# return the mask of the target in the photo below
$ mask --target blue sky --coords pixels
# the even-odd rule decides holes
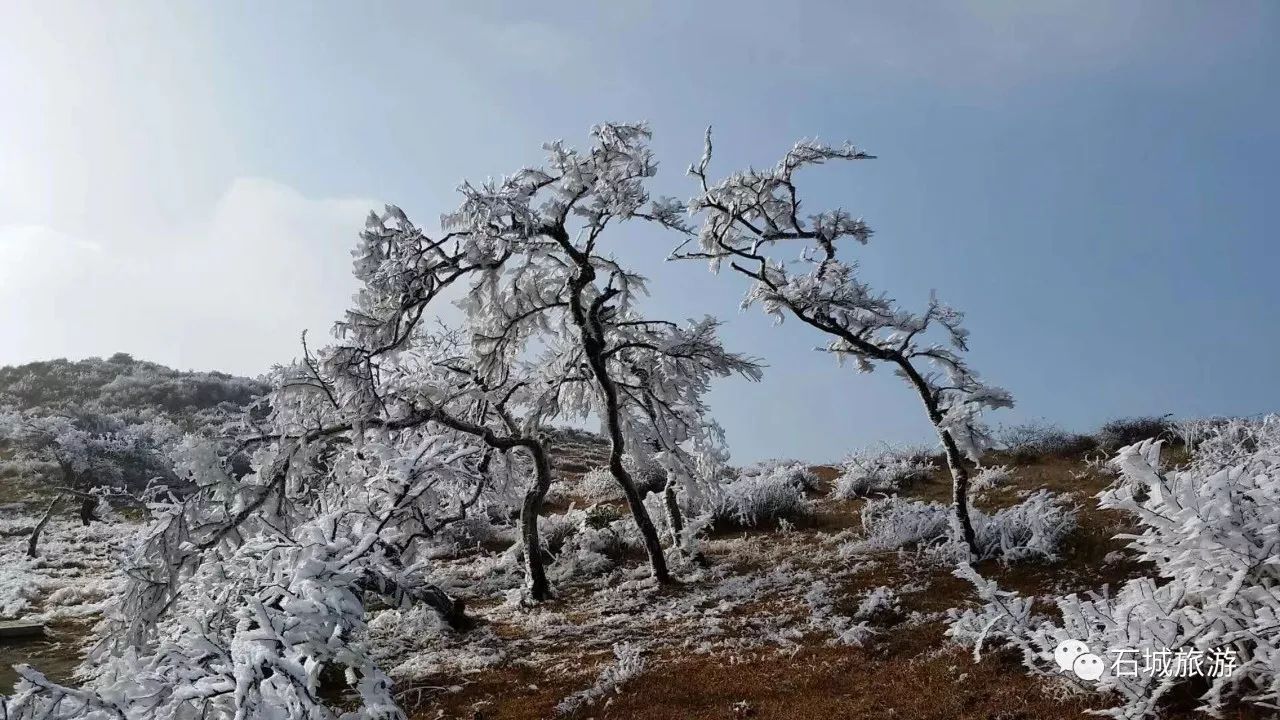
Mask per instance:
[[[1280,188],[1279,6],[1266,3],[596,3],[132,3],[48,3],[0,10],[0,188],[0,363],[128,352],[167,364],[253,373],[293,356],[301,327],[323,333],[351,293],[348,251],[368,207],[395,201],[428,228],[454,201],[459,180],[502,174],[539,159],[541,142],[558,137],[582,144],[591,125],[606,120],[650,120],[663,167],[656,192],[689,196],[684,167],[699,154],[703,128],[715,126],[719,170],[772,163],[798,137],[852,140],[880,159],[811,174],[808,206],[840,204],[865,217],[877,231],[871,246],[855,250],[869,279],[905,304],[921,307],[931,290],[968,313],[975,368],[1013,392],[1019,405],[993,422],[1043,418],[1081,430],[1123,413],[1248,414],[1277,409],[1280,393],[1272,377],[1280,341],[1274,201]],[[888,372],[861,376],[808,349],[821,340],[792,323],[777,328],[757,313],[738,313],[741,284],[697,265],[662,263],[672,239],[639,229],[617,236],[614,250],[653,276],[653,313],[679,318],[710,313],[727,318],[726,342],[769,363],[764,383],[724,382],[711,398],[738,459],[791,455],[822,461],[874,442],[927,442],[930,433],[914,398]]]

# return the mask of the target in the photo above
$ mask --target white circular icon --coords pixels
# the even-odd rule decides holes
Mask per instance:
[[[1083,642],[1076,640],[1068,639],[1059,643],[1055,649],[1054,654],[1054,659],[1063,672],[1073,671],[1075,660],[1082,655],[1089,653],[1089,649]]]
[[[1103,675],[1104,668],[1102,659],[1097,655],[1086,652],[1078,656],[1074,661],[1072,668],[1076,675],[1083,680],[1094,681],[1099,679]]]

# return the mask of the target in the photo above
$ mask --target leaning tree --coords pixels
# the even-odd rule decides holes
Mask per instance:
[[[932,297],[924,313],[911,313],[860,279],[856,264],[838,258],[839,247],[851,241],[864,245],[873,233],[863,220],[840,208],[803,215],[795,176],[799,170],[831,160],[861,160],[873,157],[849,145],[837,148],[809,141],[798,142],[773,169],[739,171],[716,183],[707,176],[712,153],[711,133],[708,129],[703,157],[688,172],[700,182],[700,192],[686,205],[670,199],[661,204],[660,218],[687,236],[672,252],[672,258],[708,260],[717,272],[724,263],[750,283],[742,306],[758,305],[780,322],[788,315],[830,337],[825,349],[842,361],[851,357],[862,372],[870,371],[878,363],[890,365],[918,395],[939,438],[953,478],[954,531],[976,556],[975,534],[968,512],[969,475],[963,456],[976,460],[989,438],[978,417],[983,410],[1012,406],[1011,395],[1002,389],[981,383],[962,355],[968,348],[968,334],[961,324],[963,314]],[[685,209],[698,220],[696,226],[680,216]],[[947,343],[929,339],[937,332]],[[787,246],[801,245],[798,255]]]

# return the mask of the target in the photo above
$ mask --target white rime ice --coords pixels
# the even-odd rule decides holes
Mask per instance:
[[[1132,514],[1140,530],[1123,536],[1138,559],[1152,563],[1155,574],[1129,581],[1117,590],[1051,598],[1060,620],[1035,613],[1031,600],[1003,590],[966,567],[957,572],[973,582],[982,600],[981,606],[957,614],[949,634],[974,648],[977,657],[985,643],[1004,642],[1020,649],[1027,669],[1036,673],[1052,673],[1052,650],[1061,639],[1073,638],[1099,649],[1123,648],[1141,652],[1199,652],[1203,658],[1228,651],[1236,661],[1230,671],[1213,678],[1201,697],[1202,709],[1216,713],[1232,696],[1273,707],[1280,699],[1280,540],[1280,417],[1255,421],[1238,420],[1217,422],[1194,428],[1193,457],[1185,467],[1167,470],[1160,465],[1161,440],[1149,440],[1120,449],[1111,462],[1121,474],[1112,487],[1098,495],[1099,506]],[[1118,703],[1103,714],[1132,719],[1155,716],[1159,701],[1183,680],[1175,674],[1147,673],[1133,677],[1107,672],[1096,687],[1115,696]]]

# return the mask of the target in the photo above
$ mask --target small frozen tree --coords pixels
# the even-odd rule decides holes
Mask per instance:
[[[908,312],[858,278],[856,264],[839,259],[838,248],[849,240],[865,245],[872,231],[861,219],[840,208],[804,215],[795,178],[797,171],[832,160],[861,160],[873,157],[849,145],[836,148],[809,141],[798,142],[773,169],[740,171],[715,184],[707,175],[713,149],[708,129],[704,155],[689,171],[700,183],[700,192],[686,207],[701,223],[696,228],[681,216],[686,206],[672,199],[654,204],[652,216],[689,236],[672,253],[672,258],[709,260],[715,271],[725,262],[750,283],[743,306],[758,305],[779,321],[789,315],[831,338],[824,350],[854,361],[860,371],[868,372],[877,364],[889,364],[920,397],[929,420],[937,432],[953,477],[954,532],[976,554],[977,548],[967,500],[969,477],[963,456],[975,460],[989,438],[978,417],[983,410],[1013,405],[1008,392],[982,383],[962,355],[968,348],[968,333],[961,325],[963,314],[933,298],[922,314]],[[780,260],[775,252],[780,244],[800,244],[803,249],[795,260]],[[928,339],[937,331],[947,344]]]
[[[694,457],[711,458],[716,426],[703,420],[702,394],[709,378],[736,372],[755,379],[760,369],[751,359],[724,351],[715,335],[716,323],[708,319],[681,326],[642,315],[635,300],[645,290],[645,280],[602,251],[600,243],[609,228],[630,221],[663,221],[641,210],[650,202],[644,185],[656,171],[644,125],[610,124],[594,128],[592,149],[582,154],[557,141],[546,146],[550,157],[544,168],[524,169],[500,181],[462,185],[463,205],[445,217],[445,236],[430,239],[395,206],[372,218],[357,255],[357,275],[366,285],[339,329],[345,343],[323,362],[344,408],[366,407],[367,411],[388,405],[387,368],[422,344],[421,319],[445,287],[468,277],[468,295],[458,302],[466,317],[468,354],[463,375],[485,393],[511,391],[507,403],[521,402],[527,428],[552,419],[598,418],[610,443],[608,470],[623,491],[659,584],[672,580],[657,532],[624,458],[645,452],[645,440],[657,440],[673,478]],[[421,379],[402,382],[395,390],[400,408],[424,409],[425,396],[413,390],[435,385]]]

